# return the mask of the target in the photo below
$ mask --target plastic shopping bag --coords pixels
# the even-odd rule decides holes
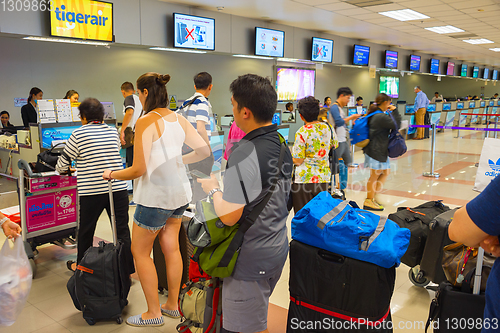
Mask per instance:
[[[500,139],[486,138],[484,142],[480,158],[474,186],[473,190],[480,192],[482,192],[487,185],[497,176],[500,174]]]
[[[24,248],[22,239],[19,237],[15,239],[13,248],[11,248],[10,240],[6,239],[0,253],[0,325],[9,326],[14,323],[26,304],[27,298],[31,288],[32,280],[32,272],[30,264]]]

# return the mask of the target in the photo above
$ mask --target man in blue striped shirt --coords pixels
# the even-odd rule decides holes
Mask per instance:
[[[414,92],[417,93],[414,104],[415,115],[415,119],[416,125],[424,125],[424,122],[426,110],[429,104],[429,101],[425,93],[421,89],[419,85],[414,88]],[[415,140],[419,140],[424,139],[424,128],[417,128]]]
[[[194,101],[188,108],[186,112],[187,119],[197,130],[200,135],[210,148],[211,126],[211,121],[213,121],[212,107],[208,99],[213,87],[212,80],[212,76],[206,72],[202,72],[194,75],[194,85],[196,93],[185,102],[185,105],[194,99]],[[197,170],[208,176],[210,175],[214,162],[213,154],[211,153],[209,157],[199,162],[188,165],[189,171]],[[201,186],[197,181],[197,177],[193,175],[193,196],[192,203],[207,197]]]

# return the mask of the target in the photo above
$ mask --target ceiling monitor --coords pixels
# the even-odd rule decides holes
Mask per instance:
[[[454,76],[455,72],[454,67],[455,69],[455,63],[451,62],[448,62],[447,65],[447,75],[450,76]]]
[[[411,55],[410,58],[410,71],[420,71],[420,69],[421,57],[417,55]]]
[[[398,52],[396,51],[385,50],[385,68],[393,69],[397,69],[398,67]]]
[[[484,68],[483,73],[483,79],[489,79],[489,68]]]
[[[498,80],[498,70],[494,69],[492,72],[492,80]]]
[[[361,45],[354,44],[354,48],[353,65],[364,66],[368,66],[369,62],[370,52],[370,47]]]
[[[212,18],[201,17],[177,13],[173,13],[174,23],[174,47],[177,48],[211,50],[211,51],[215,50],[215,20]]]
[[[440,60],[438,59],[431,58],[430,63],[430,73],[433,74],[440,74],[439,68],[440,62]]]
[[[268,29],[267,28],[255,27],[255,55],[259,56],[280,57],[284,57],[284,49],[285,33],[284,31]]]
[[[315,96],[315,70],[306,68],[277,67],[277,71],[276,88],[278,96],[278,101],[296,101],[308,96]]]
[[[466,64],[462,64],[461,67],[461,77],[467,77],[468,65]]]
[[[312,37],[312,51],[311,60],[314,61],[331,63],[333,60],[334,40]]]
[[[474,66],[473,68],[473,72],[472,77],[474,78],[478,78],[479,76],[479,68],[478,66]]]

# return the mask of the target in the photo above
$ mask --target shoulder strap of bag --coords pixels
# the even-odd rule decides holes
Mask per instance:
[[[254,223],[269,201],[271,197],[276,189],[278,181],[281,177],[279,177],[279,173],[281,173],[282,169],[283,162],[285,154],[287,148],[286,143],[282,142],[281,144],[280,154],[278,162],[278,173],[272,180],[272,184],[266,195],[257,206],[252,209],[251,213],[247,216],[241,224],[239,228],[219,263],[218,267],[227,267],[229,264],[234,254],[240,247],[243,241],[243,237],[246,232]]]
[[[389,117],[390,116],[394,123],[396,128],[395,127],[395,132],[398,132],[399,130],[399,128],[396,121],[395,120],[395,119],[392,114],[392,110],[391,112],[388,112]]]

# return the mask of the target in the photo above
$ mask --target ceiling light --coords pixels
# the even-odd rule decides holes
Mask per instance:
[[[474,39],[462,40],[465,42],[476,45],[477,44],[482,44],[495,43],[492,41],[487,39],[481,38],[483,39]]]
[[[159,47],[152,47],[149,49],[153,50],[168,51],[177,52],[190,53],[194,53],[199,54],[208,53],[205,51],[192,50],[184,49],[167,48]]]
[[[232,56],[237,57],[245,58],[256,59],[266,59],[264,60],[275,59],[271,57],[258,56],[250,55],[236,54]]]
[[[448,26],[442,26],[426,28],[424,29],[440,34],[455,33],[460,32],[464,32],[464,30],[458,28],[450,25],[446,25]]]
[[[401,21],[405,21],[430,18],[430,17],[418,12],[414,11],[410,9],[405,9],[403,10],[389,11],[383,12],[379,12],[379,14],[395,19]]]
[[[496,52],[500,52],[500,48],[490,48],[489,50]]]
[[[54,42],[64,43],[79,44],[93,45],[100,46],[107,46],[110,44],[106,42],[91,41],[83,40],[63,39],[56,38],[40,37],[35,37],[31,36],[29,37],[25,37],[22,39],[29,40],[43,41]]]

